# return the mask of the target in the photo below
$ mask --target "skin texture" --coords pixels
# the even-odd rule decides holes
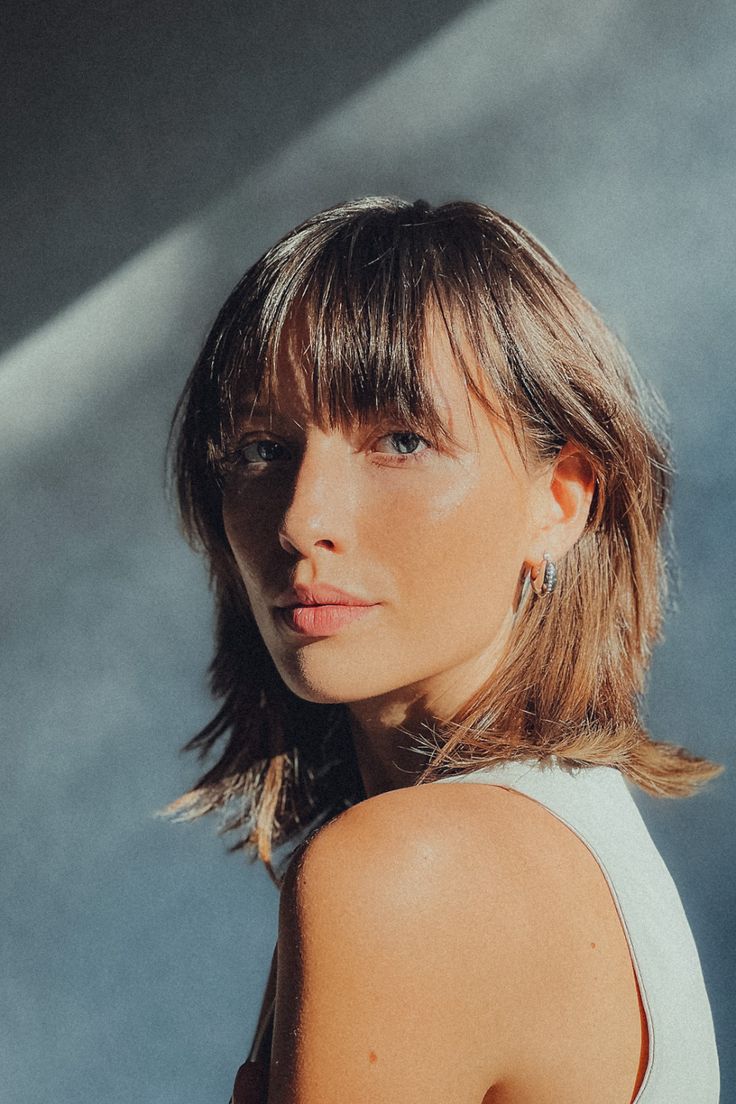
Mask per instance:
[[[283,680],[302,699],[348,705],[358,762],[368,797],[314,835],[291,865],[281,896],[276,1004],[268,1104],[392,1103],[577,1104],[628,1104],[646,1058],[635,978],[618,915],[599,867],[580,840],[547,811],[526,797],[488,785],[410,786],[422,765],[407,747],[421,720],[449,714],[488,678],[512,626],[521,573],[539,564],[545,551],[558,562],[583,532],[595,483],[585,455],[570,441],[551,464],[525,466],[506,427],[469,396],[442,327],[432,329],[425,368],[457,448],[443,453],[412,435],[412,427],[386,423],[343,430],[327,428],[310,408],[302,333],[294,324],[282,346],[273,409],[243,419],[239,464],[226,482],[223,523],[260,632]],[[303,638],[285,630],[274,610],[275,597],[292,583],[331,583],[376,604],[369,614],[328,638]],[[264,1100],[264,1083],[242,1072],[235,1104]]]

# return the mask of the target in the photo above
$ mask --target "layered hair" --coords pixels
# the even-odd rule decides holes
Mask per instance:
[[[222,480],[237,457],[238,413],[246,396],[271,397],[280,343],[297,313],[306,330],[313,408],[334,428],[391,413],[433,442],[447,436],[424,370],[430,315],[443,323],[470,393],[508,424],[525,462],[551,462],[568,439],[586,452],[597,480],[584,534],[558,564],[558,587],[552,596],[539,597],[527,585],[503,653],[486,680],[452,716],[435,719],[412,738],[426,760],[415,784],[511,759],[552,757],[569,769],[608,764],[654,796],[687,796],[723,768],[678,746],[651,739],[640,717],[645,679],[672,583],[669,513],[672,469],[663,405],[589,302],[545,249],[519,225],[485,206],[464,201],[437,206],[379,197],[341,204],[304,221],[269,250],[244,274],[218,315],[176,407],[170,444],[171,475],[185,535],[207,557],[216,606],[216,648],[210,671],[212,692],[221,704],[214,718],[185,746],[216,761],[170,809],[186,819],[221,809],[223,830],[236,832],[234,847],[262,859],[273,876],[271,851],[364,797],[345,706],[310,703],[297,697],[281,680],[259,633],[223,527]]]

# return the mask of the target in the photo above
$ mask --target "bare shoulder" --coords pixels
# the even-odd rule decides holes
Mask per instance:
[[[279,972],[269,1103],[329,1104],[349,1098],[429,1104],[449,1100],[476,1104],[502,1088],[506,1101],[541,1104],[558,1100],[616,1102],[629,1098],[641,1059],[640,1009],[626,938],[607,882],[593,855],[571,829],[535,800],[495,785],[467,782],[409,788],[377,795],[351,808],[311,837],[291,865],[282,893],[279,926]]]
[[[282,892],[279,929],[279,987],[274,1044],[275,1069],[271,1098],[278,1104],[297,1091],[300,1102],[366,1098],[403,1101],[481,1100],[490,1087],[516,1075],[521,1062],[545,1065],[545,1056],[533,1047],[560,1047],[560,1009],[577,1019],[581,993],[586,1004],[586,983],[570,986],[570,964],[581,949],[601,938],[596,919],[612,902],[600,893],[602,875],[581,841],[542,807],[518,793],[483,783],[412,787],[377,795],[351,808],[312,836],[291,864]]]
[[[280,905],[278,983],[269,1102],[276,1104],[297,1099],[303,1104],[362,1099],[429,1104],[449,1100],[476,1104],[503,1075],[505,1056],[501,994],[508,988],[508,979],[494,973],[488,954],[481,969],[477,957],[493,923],[493,905],[486,900],[484,922],[475,923],[457,866],[463,852],[463,827],[456,795],[443,795],[439,786],[393,791],[372,797],[346,811],[311,837],[292,860],[283,886]]]
[[[351,902],[356,910],[356,922],[393,924],[408,909],[415,926],[431,913],[434,924],[445,911],[449,922],[466,915],[485,898],[507,850],[503,835],[508,833],[505,792],[471,793],[476,787],[427,785],[390,791],[371,797],[345,811],[315,834],[303,845],[290,867],[281,897],[286,907],[297,911],[299,921],[307,924],[340,903],[340,912]],[[466,895],[472,883],[482,893]],[[482,884],[476,881],[482,871]]]
[[[400,910],[404,904],[451,910],[455,921],[459,908],[468,920],[478,919],[489,906],[498,921],[501,909],[513,914],[547,896],[552,885],[558,897],[568,887],[579,903],[585,880],[599,884],[603,877],[595,860],[581,840],[541,804],[516,791],[480,782],[409,787],[376,795],[350,808],[310,838],[290,869],[290,892],[310,901],[327,880],[336,892],[357,891],[363,881],[378,909]]]

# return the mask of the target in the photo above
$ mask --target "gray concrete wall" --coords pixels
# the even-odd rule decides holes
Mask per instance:
[[[6,162],[5,351],[0,364],[3,733],[1,1081],[7,1101],[51,1099],[60,1104],[226,1100],[252,1030],[275,935],[277,896],[265,873],[230,856],[208,828],[169,826],[151,815],[192,780],[196,765],[177,756],[179,744],[211,715],[203,678],[210,651],[210,607],[203,568],[179,541],[162,493],[163,450],[170,412],[209,321],[231,284],[264,247],[303,216],[343,198],[372,193],[479,199],[520,220],[547,244],[625,340],[670,405],[679,473],[675,518],[682,591],[653,668],[648,713],[653,733],[727,763],[728,772],[697,799],[666,803],[640,798],[640,808],[678,884],[699,945],[719,1036],[725,1103],[734,1094],[734,791],[732,742],[734,437],[733,312],[736,9],[726,0],[699,7],[676,0],[502,0],[478,5],[325,6],[307,16],[300,6],[169,5],[56,5],[53,13],[31,5],[7,9],[12,155]]]

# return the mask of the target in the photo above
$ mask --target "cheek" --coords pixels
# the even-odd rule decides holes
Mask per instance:
[[[222,513],[224,531],[242,578],[246,585],[260,581],[263,571],[263,567],[268,558],[268,551],[271,547],[267,539],[268,520],[250,507],[246,513],[243,507],[224,502]]]
[[[477,472],[469,472],[463,480],[454,479],[447,487],[438,486],[432,495],[420,497],[396,510],[390,523],[382,526],[383,540],[390,534],[393,561],[400,575],[402,597],[407,599],[417,618],[427,625],[431,623],[446,636],[454,624],[468,632],[477,624],[479,633],[494,629],[506,615],[512,602],[523,562],[527,531],[527,505],[521,482],[511,475],[492,482]]]
[[[396,578],[402,609],[395,621],[396,637],[391,648],[397,665],[410,657],[410,664],[425,672],[473,658],[501,637],[512,613],[524,557],[526,530],[526,503],[521,487],[512,479],[490,487],[488,480],[477,479],[447,489],[420,506],[415,505],[394,521]]]

